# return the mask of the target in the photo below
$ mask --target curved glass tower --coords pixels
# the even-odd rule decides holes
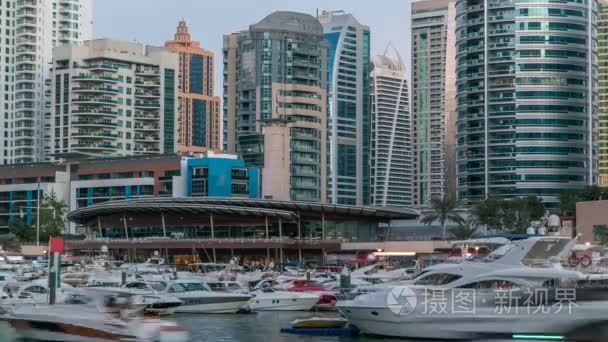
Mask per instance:
[[[596,42],[597,2],[593,0],[566,0],[558,2],[549,0],[461,0],[456,2],[457,80],[457,131],[458,195],[463,202],[472,202],[493,193],[507,197],[533,195],[542,196],[547,206],[556,206],[559,192],[592,184],[597,177],[597,138],[597,114],[596,99],[597,67]]]
[[[407,73],[403,61],[395,48],[394,50],[395,58],[386,54],[374,56],[371,61],[371,73],[370,77],[372,113],[371,144],[371,206],[388,206],[395,207],[412,205],[412,151],[410,134],[411,130],[411,119],[409,109],[408,96]]]

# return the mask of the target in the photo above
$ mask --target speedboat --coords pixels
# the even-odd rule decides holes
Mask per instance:
[[[271,288],[265,288],[252,293],[256,296],[250,300],[249,304],[252,310],[257,311],[309,311],[316,305],[320,298],[320,295],[314,293],[300,292],[278,291]]]
[[[129,306],[128,302],[120,302],[116,300],[109,300],[105,297],[102,304],[94,301],[88,305],[59,304],[55,305],[23,305],[16,307],[12,312],[2,315],[0,319],[6,321],[14,331],[16,337],[29,340],[54,341],[102,342],[129,341],[148,341],[162,342],[166,341],[179,342],[189,340],[187,331],[174,322],[167,322],[154,318],[133,317],[129,315],[123,314],[122,310]],[[119,307],[119,312],[115,311]]]
[[[338,303],[339,310],[364,333],[414,339],[445,339],[466,340],[488,338],[499,338],[549,333],[559,336],[590,326],[604,327],[608,324],[607,313],[608,301],[591,301],[588,296],[582,301],[576,300],[577,289],[573,288],[580,281],[590,277],[577,271],[563,269],[559,261],[567,256],[575,241],[567,238],[551,237],[533,237],[500,247],[482,261],[466,261],[456,264],[441,264],[425,268],[415,279],[390,286],[378,287],[372,292]],[[465,304],[461,303],[465,294],[469,297]]]
[[[219,292],[213,291],[199,279],[175,279],[167,282],[165,288],[159,292],[163,294],[167,294],[175,297],[182,301],[182,305],[176,308],[176,313],[236,313],[243,310],[247,305],[252,296],[248,294],[233,293],[227,292]]]

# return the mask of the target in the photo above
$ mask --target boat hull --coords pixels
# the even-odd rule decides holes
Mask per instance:
[[[368,307],[339,305],[340,311],[349,319],[350,323],[360,329],[361,333],[375,335],[414,339],[470,340],[484,338],[511,338],[513,334],[537,334],[542,332],[556,334],[565,334],[583,326],[600,322],[606,322],[605,313],[606,302],[603,309],[595,303],[590,303],[591,307],[569,314],[567,309],[558,314],[529,314],[525,312],[519,312],[515,314],[497,314],[494,308],[481,309],[473,314],[439,315],[427,315],[414,312],[407,315],[397,315],[386,307]]]
[[[306,298],[284,299],[263,299],[253,298],[250,302],[250,306],[252,310],[257,311],[310,311],[314,307],[318,300],[317,298]]]
[[[37,321],[33,320],[19,319],[12,319],[10,318],[6,320],[14,330],[16,337],[26,339],[46,341],[103,342],[117,341],[120,340],[135,339],[135,336],[120,334],[109,330],[93,328],[79,325]]]
[[[236,313],[243,310],[243,309],[247,304],[249,300],[239,301],[234,301],[211,303],[189,304],[184,304],[180,306],[175,309],[175,313],[184,313],[217,314],[221,314]]]

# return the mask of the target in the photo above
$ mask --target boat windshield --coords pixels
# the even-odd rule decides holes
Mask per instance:
[[[485,262],[492,262],[498,260],[508,253],[514,246],[513,244],[507,244],[502,246],[501,246],[485,257],[481,259],[475,259],[477,262],[477,260]]]
[[[192,282],[194,283],[177,283],[171,286],[168,292],[171,293],[189,292],[196,291],[208,291],[208,290],[202,283],[198,283]]]
[[[228,283],[227,286],[229,290],[242,290],[242,287],[237,283]]]

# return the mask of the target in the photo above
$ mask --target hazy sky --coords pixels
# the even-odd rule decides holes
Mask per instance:
[[[273,11],[280,10],[298,11],[315,15],[317,10],[343,10],[354,15],[361,23],[369,26],[371,30],[372,54],[382,54],[389,40],[397,47],[409,69],[409,52],[410,0],[95,0],[94,25],[94,38],[108,38],[142,42],[151,45],[163,45],[166,40],[172,39],[180,17],[186,19],[193,39],[200,41],[203,48],[215,51],[216,57],[216,95],[221,96],[217,91],[221,88],[220,77],[222,70],[221,54],[223,34],[245,29]]]

